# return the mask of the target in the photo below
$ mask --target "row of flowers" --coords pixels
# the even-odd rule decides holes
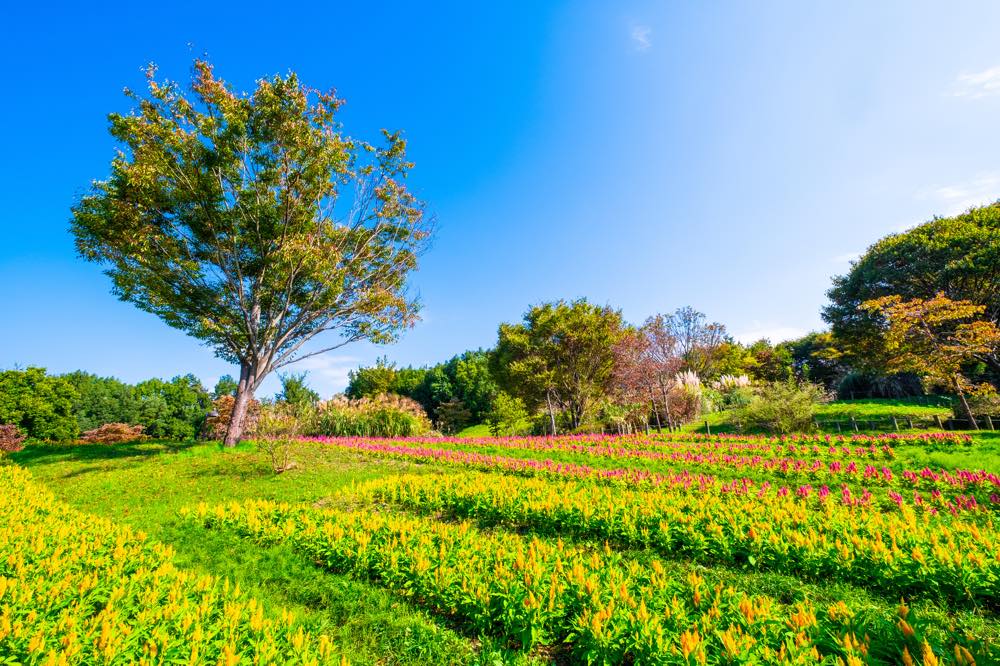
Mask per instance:
[[[58,501],[17,466],[0,466],[0,599],[0,662],[7,664],[223,664],[346,664],[325,636],[312,637],[287,613],[271,618],[258,602],[224,580],[176,569],[170,548],[147,540],[144,535],[101,518],[83,514]]]
[[[818,607],[804,600],[786,605],[771,597],[741,591],[692,570],[685,573],[666,566],[660,560],[636,560],[605,547],[599,550],[504,532],[482,532],[467,522],[444,522],[404,514],[364,510],[348,512],[259,501],[212,507],[202,505],[188,512],[188,518],[212,528],[227,529],[263,543],[287,542],[327,569],[376,581],[466,626],[469,630],[519,643],[523,647],[563,644],[577,662],[613,664],[746,663],[900,664],[981,663],[998,655],[967,632],[918,620],[906,605],[853,608],[841,601]]]
[[[567,536],[598,542],[609,541],[627,547],[651,548],[664,555],[709,564],[720,564],[800,575],[816,580],[838,580],[873,589],[894,598],[918,594],[950,601],[995,605],[1000,599],[1000,536],[989,513],[985,520],[927,520],[908,506],[886,513],[863,497],[855,497],[847,486],[835,491],[800,487],[795,493],[769,492],[766,485],[751,493],[690,493],[681,483],[640,490],[580,481],[528,478],[505,475],[459,474],[406,476],[370,482],[353,490],[351,495],[370,501],[389,502],[430,515],[441,513],[491,526],[503,525],[555,537]]]
[[[630,455],[655,458],[673,454],[694,455],[710,454],[721,455],[745,455],[749,454],[781,457],[794,456],[826,460],[857,459],[872,461],[895,459],[895,449],[888,445],[810,444],[793,442],[728,440],[724,441],[697,441],[666,439],[643,436],[583,437],[578,436],[540,437],[430,438],[398,438],[393,441],[419,445],[488,449],[511,449],[537,451],[563,451],[582,454],[622,456]]]
[[[910,492],[914,490],[946,492],[950,496],[957,493],[974,495],[984,504],[1000,504],[1000,475],[982,470],[906,470],[896,473],[886,466],[850,462],[710,454],[669,453],[623,450],[612,451],[593,447],[592,453],[577,457],[629,462],[638,459],[685,469],[700,471],[710,475],[754,475],[772,477],[794,484],[824,484],[837,486],[846,483]],[[498,468],[512,471],[543,472],[658,482],[665,475],[635,468],[609,468],[579,463],[575,460],[556,460],[538,457],[544,452],[525,451],[526,457],[497,455],[478,451],[469,446],[433,447],[419,441],[357,438],[306,438],[323,444],[381,456],[466,464],[484,468]]]

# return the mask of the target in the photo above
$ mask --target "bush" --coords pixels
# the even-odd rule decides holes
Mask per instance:
[[[73,386],[63,378],[48,375],[44,368],[30,367],[24,370],[11,370],[0,372],[0,422],[16,425],[30,438],[45,440],[62,441],[74,439],[80,431],[73,413],[73,403],[77,395]]]
[[[144,432],[144,425],[131,425],[123,423],[108,423],[86,432],[81,436],[81,440],[86,443],[99,444],[114,444],[140,441],[150,439]]]
[[[512,436],[522,434],[526,430],[525,423],[529,416],[528,412],[522,399],[512,396],[505,392],[499,392],[493,401],[492,406],[486,416],[486,422],[492,435],[497,436]]]
[[[430,421],[420,404],[411,399],[396,395],[384,395],[354,400],[342,396],[318,404],[315,410],[305,419],[302,434],[312,436],[328,436],[343,437],[358,436],[391,437],[420,436],[429,433],[432,429]]]
[[[291,459],[291,440],[301,433],[304,423],[307,422],[309,407],[308,403],[286,403],[262,406],[259,416],[251,434],[258,438],[257,443],[258,449],[268,455],[273,471],[277,474],[293,469],[296,465]]]
[[[0,453],[11,453],[19,451],[24,448],[23,443],[26,437],[16,425],[10,424],[0,424]]]
[[[756,388],[753,399],[739,411],[741,421],[749,428],[760,429],[775,433],[808,432],[813,430],[815,426],[813,420],[816,405],[828,399],[821,387],[810,383],[798,383],[794,379],[782,382],[773,382],[762,384]]]

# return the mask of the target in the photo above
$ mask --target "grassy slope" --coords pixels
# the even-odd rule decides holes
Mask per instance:
[[[174,545],[178,565],[230,578],[271,608],[289,608],[318,631],[327,633],[354,664],[411,664],[512,663],[524,660],[492,646],[482,646],[388,591],[366,583],[323,572],[286,547],[261,548],[248,541],[219,532],[211,532],[178,519],[177,512],[182,506],[256,498],[312,503],[349,484],[399,472],[428,470],[393,461],[377,462],[348,453],[307,445],[296,449],[293,456],[300,468],[279,476],[270,471],[263,456],[249,447],[226,452],[214,444],[180,445],[146,444],[138,446],[30,447],[10,458],[29,468],[35,478],[47,484],[61,499],[85,511],[132,524],[156,539]]]

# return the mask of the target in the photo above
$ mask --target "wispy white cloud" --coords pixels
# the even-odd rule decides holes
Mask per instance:
[[[953,87],[952,96],[975,99],[991,96],[1000,95],[1000,65],[979,72],[959,74]]]
[[[972,207],[990,203],[1000,198],[1000,172],[987,172],[980,174],[964,183],[945,185],[936,185],[925,189],[917,193],[917,199],[935,201],[940,208],[936,213],[943,215],[952,215],[960,213]]]
[[[647,51],[652,45],[651,36],[652,30],[648,25],[636,24],[631,27],[630,36],[636,50],[641,51]]]
[[[307,381],[324,399],[344,390],[348,382],[348,373],[357,368],[360,359],[352,356],[323,355],[306,358],[288,367],[288,372],[309,372]]]
[[[788,340],[799,338],[810,332],[802,328],[770,324],[758,322],[752,322],[751,327],[741,332],[732,335],[738,341],[744,344],[748,344],[763,339],[767,339],[772,343],[776,343]]]

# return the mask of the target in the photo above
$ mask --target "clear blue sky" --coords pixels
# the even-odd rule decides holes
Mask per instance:
[[[517,320],[532,302],[583,296],[619,307],[632,322],[691,303],[744,340],[767,335],[776,340],[821,327],[819,313],[831,275],[847,270],[850,258],[887,233],[1000,196],[1000,3],[757,3],[625,2],[423,3],[126,3],[99,9],[86,3],[19,3],[6,10],[0,36],[3,67],[2,242],[0,246],[0,367],[41,365],[60,373],[78,368],[131,380],[193,372],[210,385],[230,368],[192,339],[109,295],[109,282],[96,266],[77,260],[67,228],[70,206],[92,179],[105,177],[113,150],[105,115],[128,107],[121,87],[142,87],[141,66],[155,60],[166,77],[185,79],[193,56],[208,53],[220,74],[245,90],[259,77],[295,69],[309,85],[335,88],[347,101],[342,118],[349,134],[374,138],[379,127],[404,128],[417,166],[411,182],[439,220],[438,238],[412,282],[424,300],[424,321],[392,347],[353,346],[308,364],[312,383],[326,395],[344,387],[347,369],[385,354],[402,363],[425,364],[494,342],[498,322]]]

